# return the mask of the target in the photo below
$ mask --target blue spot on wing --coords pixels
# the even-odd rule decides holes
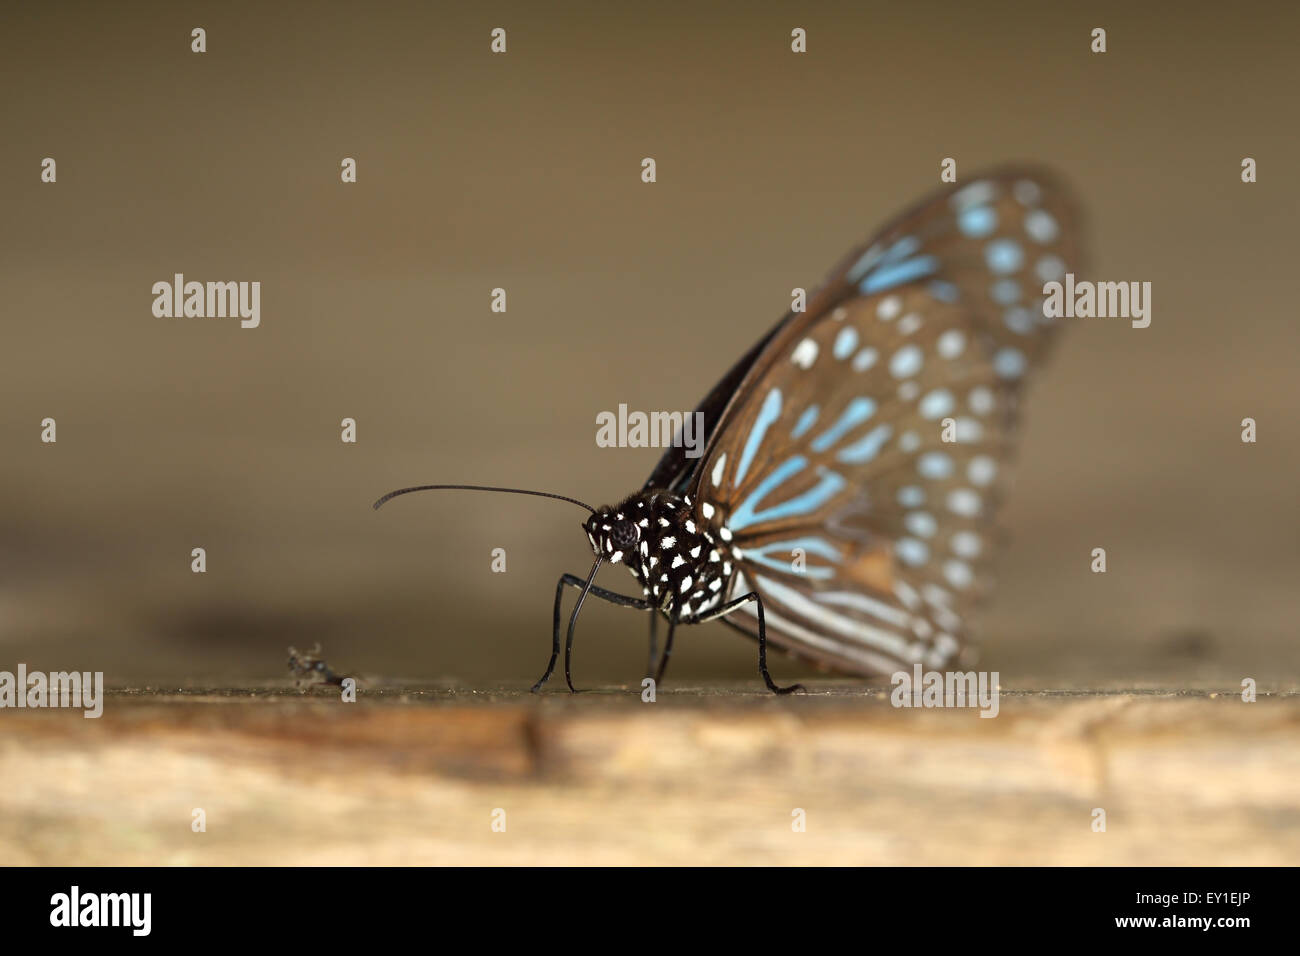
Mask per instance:
[[[872,416],[876,408],[876,403],[870,398],[860,397],[852,400],[832,427],[817,437],[811,444],[812,451],[824,452],[837,443],[847,432]]]
[[[802,414],[796,424],[792,432],[792,437],[796,439],[801,437],[804,434],[814,425],[818,418],[819,414],[819,409],[817,405],[810,405]]]
[[[1015,348],[1007,347],[1000,350],[994,358],[994,369],[1001,378],[1017,378],[1024,373],[1026,366],[1026,360],[1024,354]]]
[[[883,264],[869,272],[859,285],[860,291],[865,294],[877,293],[934,273],[938,270],[938,259],[933,256],[928,255],[911,258],[894,264]]]
[[[985,258],[990,271],[1001,274],[1014,273],[1021,268],[1024,258],[1020,244],[1013,239],[1003,238],[990,242],[985,248]]]
[[[966,208],[957,217],[959,229],[967,238],[982,238],[991,234],[997,228],[997,215],[991,207],[984,205],[979,205]]]
[[[746,555],[765,554],[772,551],[791,551],[796,548],[802,549],[806,552],[816,554],[837,563],[841,560],[841,552],[822,537],[806,536],[791,540],[769,543],[757,548],[746,549]]]
[[[894,242],[888,249],[882,250],[877,244],[868,249],[846,273],[846,278],[851,282],[857,282],[871,270],[879,266],[897,262],[914,254],[920,248],[920,241],[913,236],[906,236]]]
[[[793,571],[793,557],[775,558],[773,554],[791,555],[796,548],[801,549],[807,554],[814,554],[838,564],[841,560],[840,551],[822,538],[809,536],[783,541],[770,543],[758,548],[746,548],[744,559],[779,570],[789,572]],[[833,569],[822,567],[806,567],[800,573],[808,577],[820,579],[831,578],[834,574]]]
[[[840,330],[834,342],[833,352],[835,359],[843,361],[856,350],[859,339],[857,330],[851,325]]]
[[[937,279],[928,283],[927,287],[933,297],[941,301],[951,303],[956,302],[959,297],[959,291],[956,285],[945,280]]]
[[[884,443],[892,433],[892,429],[887,423],[878,426],[857,442],[845,448],[837,456],[837,460],[849,464],[862,464],[874,458]]]
[[[823,470],[818,484],[802,494],[762,512],[757,511],[758,503],[807,466],[807,459],[799,455],[786,461],[766,477],[731,516],[728,525],[734,532],[756,523],[772,521],[811,513],[835,496],[846,484],[845,479],[834,472]]]
[[[781,415],[782,397],[779,389],[773,388],[766,397],[746,442],[735,478],[735,482],[738,486],[743,480],[769,428]]]
[[[990,297],[999,304],[1006,306],[1013,305],[1020,300],[1021,291],[1020,284],[1014,279],[1005,278],[995,281],[990,290]]]

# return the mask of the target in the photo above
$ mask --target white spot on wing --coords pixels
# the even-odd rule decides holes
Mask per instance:
[[[922,319],[917,314],[908,314],[900,320],[897,327],[900,334],[909,335],[916,331],[922,324]]]
[[[791,361],[796,365],[804,369],[810,368],[817,358],[819,348],[816,342],[810,338],[804,338],[796,347],[791,355]]]
[[[902,379],[911,377],[919,371],[923,362],[923,355],[921,349],[915,345],[908,345],[899,349],[892,357],[889,364],[891,374],[896,378]]]
[[[995,189],[992,183],[987,181],[978,181],[960,189],[951,196],[950,203],[953,209],[959,212],[969,207],[986,204],[995,198]]]
[[[969,480],[974,484],[980,486],[986,486],[995,478],[997,468],[996,463],[990,456],[981,455],[972,458],[968,466],[967,473]]]
[[[978,515],[983,505],[978,494],[970,489],[958,488],[951,491],[948,496],[947,502],[949,510],[956,514],[966,517],[973,517]]]
[[[726,453],[720,455],[712,471],[711,476],[712,484],[716,487],[720,485],[722,480],[726,459]]]
[[[964,349],[966,342],[965,334],[957,329],[950,329],[941,334],[937,341],[937,349],[940,356],[945,359],[952,359],[958,357]]]

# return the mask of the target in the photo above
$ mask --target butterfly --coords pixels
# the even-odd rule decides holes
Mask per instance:
[[[757,639],[759,673],[769,690],[784,695],[803,685],[778,686],[767,668],[769,643],[826,670],[875,677],[919,663],[937,670],[970,657],[970,611],[990,591],[990,564],[999,541],[995,518],[1006,483],[1025,380],[1047,351],[1057,329],[1043,309],[1043,285],[1080,269],[1079,215],[1069,192],[1046,170],[1020,166],[992,171],[921,201],[846,256],[800,310],[790,312],[737,362],[698,405],[704,424],[703,453],[691,459],[679,442],[667,450],[642,488],[614,506],[596,508],[568,496],[521,489],[468,485],[426,485],[392,491],[373,505],[413,491],[453,488],[527,494],[566,500],[591,512],[583,527],[596,558],[586,577],[565,573],[556,586],[550,661],[534,692],[552,676],[560,653],[561,611],[566,586],[580,590],[566,630],[564,672],[569,689],[576,622],[587,595],[650,613],[650,672],[661,683],[678,626],[719,620]],[[594,585],[605,563],[626,566],[642,592],[634,597]],[[657,653],[657,621],[668,621],[664,650]]]

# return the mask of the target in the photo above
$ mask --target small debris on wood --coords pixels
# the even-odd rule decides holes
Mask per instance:
[[[310,651],[303,653],[291,646],[289,650],[288,669],[295,679],[296,686],[303,689],[313,684],[326,683],[341,686],[344,678],[333,671],[321,656],[321,646],[318,641]]]

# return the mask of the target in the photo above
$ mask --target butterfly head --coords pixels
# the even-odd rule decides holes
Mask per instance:
[[[595,554],[613,563],[619,563],[637,551],[641,534],[636,522],[620,508],[601,508],[596,510],[583,526]]]

